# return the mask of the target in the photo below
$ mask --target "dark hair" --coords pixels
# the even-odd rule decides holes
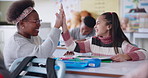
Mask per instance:
[[[84,24],[90,28],[94,28],[95,24],[96,24],[96,20],[92,17],[90,16],[86,16],[83,21],[84,21]]]
[[[123,32],[121,28],[120,22],[117,14],[114,12],[110,13],[112,12],[108,12],[101,14],[104,15],[106,20],[107,20],[107,24],[111,24],[112,26],[110,33],[112,37],[114,49],[116,54],[119,53],[118,48],[117,49],[118,44],[124,41],[125,40],[130,43],[128,39]]]
[[[34,1],[30,0],[19,0],[21,1],[17,1],[13,3],[10,7],[7,12],[7,21],[11,23],[19,17],[26,8],[30,7],[34,7]]]

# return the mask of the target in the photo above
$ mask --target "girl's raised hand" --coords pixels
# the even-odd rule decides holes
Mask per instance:
[[[63,16],[62,14],[63,19],[62,22],[63,20],[62,24],[62,28],[63,32],[66,32],[68,30],[67,27],[66,21],[66,17],[63,7],[62,3],[61,5],[61,8],[63,12]]]

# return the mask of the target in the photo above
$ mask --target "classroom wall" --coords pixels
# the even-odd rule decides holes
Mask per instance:
[[[6,21],[6,14],[9,7],[12,3],[12,1],[0,1],[0,21]]]
[[[120,14],[120,10],[119,12],[120,4],[120,0],[110,0],[112,1],[108,0],[80,0],[80,6],[81,10],[87,10],[92,13],[95,18],[99,17],[97,16],[100,15],[105,12],[116,12],[119,16]]]
[[[39,14],[39,15],[42,20],[42,22],[46,22],[51,23],[52,27],[54,25],[55,21],[55,13],[58,12],[58,7],[60,6],[55,6],[54,2],[55,4],[55,0],[34,0],[35,4],[35,8]],[[7,21],[6,18],[6,14],[9,7],[14,1],[0,1],[0,21]]]
[[[54,4],[54,0],[34,0],[35,2],[35,8],[39,14],[40,18],[41,20],[42,18],[42,22],[50,22],[52,27],[53,27],[53,26],[55,23],[55,18],[56,20],[55,13],[58,12],[58,6],[55,6]]]
[[[79,2],[80,0],[34,0],[35,2],[35,8],[38,12],[40,16],[40,17],[43,21],[44,22],[50,22],[51,23],[51,27],[53,27],[55,23],[56,18],[55,14],[58,13],[59,13],[60,4],[61,2],[59,1],[62,1],[63,6],[65,11],[66,17],[66,19],[70,19],[71,13],[71,11],[80,11]]]

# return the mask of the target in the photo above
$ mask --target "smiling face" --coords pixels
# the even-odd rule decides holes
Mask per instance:
[[[36,11],[32,11],[26,18],[21,21],[20,20],[19,27],[20,25],[19,30],[19,34],[23,35],[24,37],[29,38],[32,36],[37,36],[39,32],[40,22],[38,13]]]
[[[109,24],[107,24],[107,20],[106,20],[104,15],[102,15],[98,17],[96,23],[96,25],[94,27],[96,31],[96,35],[99,36],[109,36],[110,35],[109,31],[110,33],[111,25]]]

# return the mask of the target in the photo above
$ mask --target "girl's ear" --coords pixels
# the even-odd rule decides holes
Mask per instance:
[[[113,27],[112,26],[111,24],[107,26],[107,30],[109,30]]]

